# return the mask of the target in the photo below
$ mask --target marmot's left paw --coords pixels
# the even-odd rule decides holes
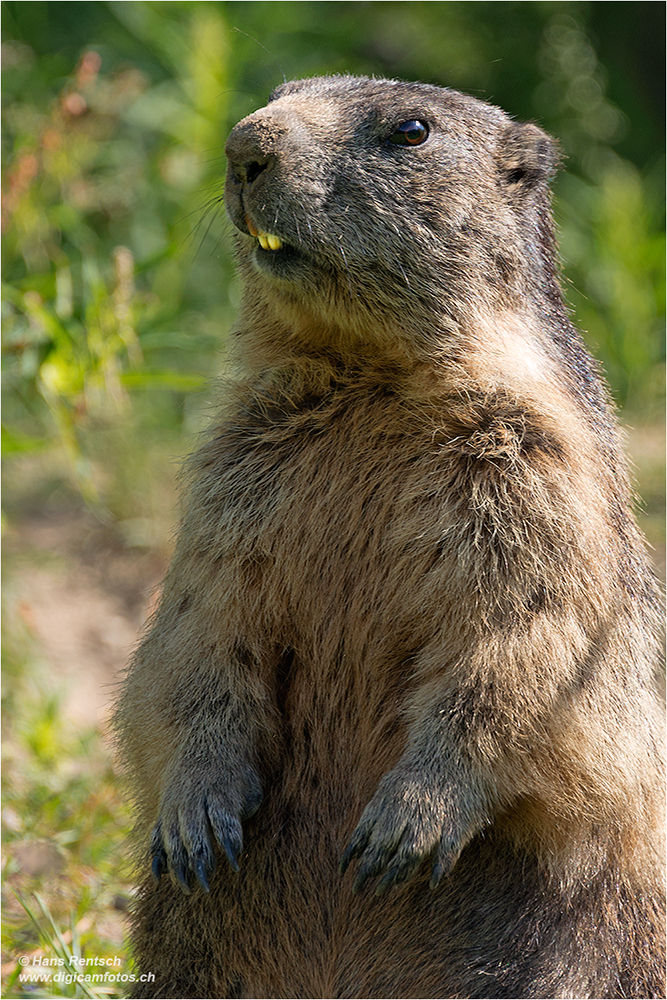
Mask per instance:
[[[442,875],[451,870],[468,839],[467,830],[453,796],[432,788],[418,774],[402,773],[398,769],[383,778],[374,797],[366,808],[341,859],[341,875],[353,859],[360,858],[360,863],[352,892],[359,892],[369,880],[381,875],[374,892],[379,895],[411,878],[425,859],[435,850],[430,886],[435,889]]]

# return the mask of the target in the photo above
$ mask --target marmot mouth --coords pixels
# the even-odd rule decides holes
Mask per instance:
[[[255,227],[247,214],[245,214],[245,221],[248,231],[252,236],[257,238],[262,249],[268,251],[275,251],[280,250],[283,246],[283,242],[281,238],[275,234],[259,230]]]
[[[303,251],[276,234],[258,228],[252,221],[246,212],[244,218],[245,228],[250,236],[256,241],[252,253],[256,266],[264,273],[282,281],[298,281],[301,272],[306,261]]]

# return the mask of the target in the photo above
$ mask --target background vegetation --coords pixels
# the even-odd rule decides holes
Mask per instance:
[[[462,89],[500,105],[518,118],[536,120],[559,139],[568,160],[554,190],[568,298],[593,350],[602,361],[632,436],[644,500],[643,519],[655,545],[661,545],[660,415],[662,410],[664,285],[664,5],[652,2],[196,2],[3,2],[4,200],[4,417],[6,568],[5,709],[7,746],[3,819],[7,844],[6,996],[29,995],[18,982],[17,956],[81,948],[89,955],[118,954],[123,931],[117,927],[132,886],[120,860],[127,819],[98,726],[75,727],[50,659],[34,580],[49,580],[51,601],[62,571],[125,602],[125,618],[135,629],[170,548],[176,463],[206,418],[206,383],[224,364],[224,344],[238,299],[222,202],[223,140],[236,120],[260,106],[281,79],[330,72],[370,73],[423,80]],[[87,995],[73,987],[51,987],[43,995]],[[61,937],[33,893],[38,892]]]

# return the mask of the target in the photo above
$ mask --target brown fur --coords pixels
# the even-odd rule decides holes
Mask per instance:
[[[143,863],[151,835],[156,880],[146,877],[138,906],[134,942],[141,973],[154,972],[158,981],[137,986],[136,997],[440,998],[445,997],[663,997],[660,715],[654,691],[656,598],[609,407],[592,363],[567,317],[558,287],[547,184],[557,159],[552,141],[535,126],[515,124],[501,111],[458,93],[423,85],[342,77],[288,84],[232,131],[226,203],[235,224],[245,294],[236,333],[236,373],[215,426],[193,459],[186,511],[158,610],[131,668],[117,714],[123,752],[135,782]],[[428,140],[412,148],[386,142],[398,125],[414,118],[430,125]],[[247,225],[283,239],[280,251],[261,250]]]

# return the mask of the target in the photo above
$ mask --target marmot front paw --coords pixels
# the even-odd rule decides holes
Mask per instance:
[[[241,821],[250,818],[258,809],[262,799],[261,785],[256,772],[249,766],[244,769],[243,791],[239,794],[221,779],[211,780],[196,774],[189,778],[187,772],[180,771],[174,777],[163,794],[159,818],[153,830],[150,849],[153,875],[158,881],[166,872],[171,872],[183,890],[189,894],[196,880],[205,892],[209,892],[209,880],[216,867],[215,846],[216,842],[225,854],[233,871],[239,871],[238,860],[243,844]]]
[[[360,863],[352,891],[358,893],[370,879],[382,876],[374,889],[378,896],[411,878],[426,858],[434,852],[430,886],[434,890],[443,875],[451,870],[473,832],[451,790],[433,787],[431,783],[413,772],[401,772],[398,768],[383,777],[373,798],[364,811],[341,860],[340,871],[344,873],[353,859],[360,858]]]

